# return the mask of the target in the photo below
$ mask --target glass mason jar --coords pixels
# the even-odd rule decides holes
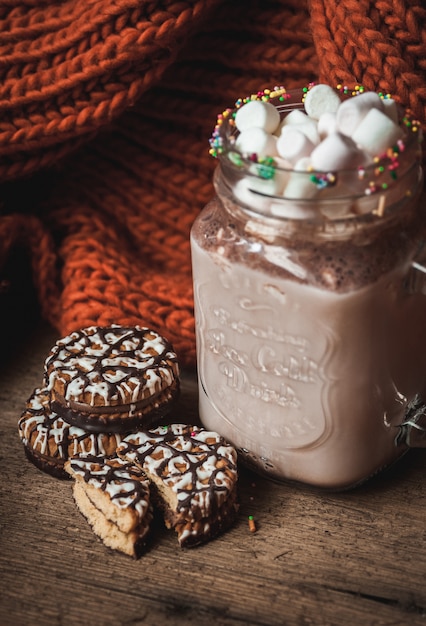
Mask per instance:
[[[335,172],[297,172],[274,167],[270,161],[257,162],[238,153],[233,140],[236,131],[229,119],[224,119],[219,130],[221,147],[214,179],[216,195],[196,219],[191,232],[200,417],[204,427],[219,432],[235,445],[242,460],[257,471],[278,479],[293,480],[329,488],[345,488],[357,484],[396,460],[410,445],[425,445],[423,401],[426,396],[426,304],[422,250],[425,227],[425,206],[420,202],[422,187],[420,129],[409,123],[403,146],[367,168]],[[298,197],[275,195],[273,186],[278,176],[297,181]],[[293,91],[279,107],[282,113],[302,106],[301,92]]]

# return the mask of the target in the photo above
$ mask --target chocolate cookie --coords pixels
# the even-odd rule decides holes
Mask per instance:
[[[154,331],[146,328],[113,325],[109,327],[90,327],[76,331],[56,343],[45,362],[45,373],[46,385],[51,394],[52,408],[67,422],[92,432],[129,432],[141,426],[149,426],[156,419],[168,412],[179,391],[179,373],[176,355],[170,343]]]
[[[26,455],[38,468],[59,478],[70,478],[64,469],[64,462],[71,456],[82,454],[101,455],[114,455],[117,447],[121,440],[119,434],[90,433],[78,427],[68,424],[50,408],[50,394],[46,388],[37,388],[27,402],[26,407],[18,422],[18,431],[25,448]]]
[[[146,475],[152,485],[156,503],[163,511],[166,527],[175,529],[181,547],[193,546],[211,539],[229,526],[234,520],[238,509],[237,500],[237,459],[235,449],[216,433],[181,424],[160,427],[146,432],[139,432],[127,435],[117,449],[117,455],[136,464]]]
[[[105,459],[88,456],[69,459],[65,465],[66,471],[75,479],[73,493],[77,506],[88,521],[96,535],[100,537],[106,546],[134,557],[138,558],[144,550],[147,536],[152,518],[152,511],[150,500],[149,483],[140,470],[132,464],[124,461],[117,457]]]

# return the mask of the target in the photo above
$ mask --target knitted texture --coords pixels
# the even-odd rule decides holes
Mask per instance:
[[[174,0],[0,0],[0,275],[14,249],[27,249],[41,313],[62,335],[89,324],[134,323],[151,326],[171,339],[183,365],[195,365],[195,348],[189,234],[193,220],[211,196],[214,161],[208,154],[208,141],[218,113],[241,96],[278,84],[289,88],[317,80],[335,84],[363,84],[366,88],[390,92],[424,124],[426,117],[426,11],[421,0],[235,0],[196,0],[191,2]]]

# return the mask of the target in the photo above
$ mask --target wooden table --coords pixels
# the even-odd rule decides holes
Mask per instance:
[[[342,493],[327,493],[300,486],[270,482],[242,469],[240,475],[240,514],[235,527],[213,542],[196,548],[180,549],[173,531],[156,527],[150,549],[139,561],[107,549],[95,536],[73,502],[70,481],[61,481],[44,474],[27,461],[17,433],[17,421],[27,397],[41,381],[43,360],[57,336],[53,330],[38,324],[2,353],[0,389],[1,408],[0,431],[1,482],[0,487],[0,571],[1,575],[0,626],[97,626],[110,625],[129,626],[175,624],[230,626],[235,625],[392,625],[426,624],[426,450],[411,451],[391,469],[356,489]],[[190,419],[196,411],[196,386],[192,375],[185,374],[182,397],[176,413],[178,420]],[[248,515],[254,515],[258,531],[253,534],[248,529]]]

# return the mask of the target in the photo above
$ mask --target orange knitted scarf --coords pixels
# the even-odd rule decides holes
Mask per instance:
[[[195,365],[195,350],[189,238],[190,224],[212,194],[213,161],[208,154],[208,141],[218,113],[241,96],[278,84],[289,88],[318,80],[334,85],[360,83],[368,89],[387,91],[402,102],[424,124],[426,117],[426,11],[422,0],[194,0],[0,0],[0,287],[7,288],[5,271],[16,249],[27,250],[41,313],[61,334],[89,324],[134,323],[155,327],[172,341],[183,365]]]

